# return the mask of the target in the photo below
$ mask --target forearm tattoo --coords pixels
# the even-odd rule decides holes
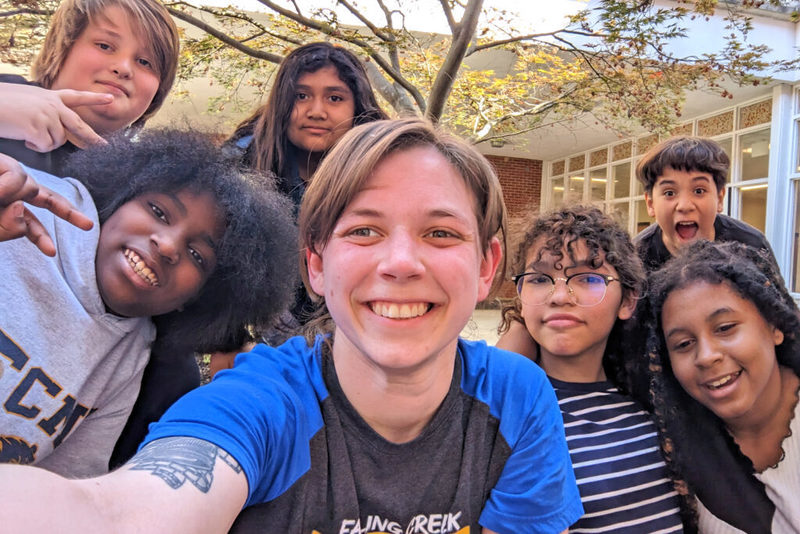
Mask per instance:
[[[217,457],[237,473],[241,473],[241,467],[236,460],[225,451],[211,443],[197,438],[177,437],[160,439],[149,444],[136,454],[127,464],[131,470],[149,471],[154,475],[163,479],[172,489],[179,489],[187,480],[203,493],[207,493],[213,482],[213,471]]]

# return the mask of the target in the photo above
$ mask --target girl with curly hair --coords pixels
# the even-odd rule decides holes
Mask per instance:
[[[670,466],[685,480],[690,495],[695,495],[700,532],[708,533],[746,532],[750,534],[794,532],[800,530],[800,508],[796,505],[800,487],[800,418],[797,414],[800,364],[796,333],[800,330],[798,310],[768,254],[735,242],[716,244],[705,242],[692,245],[685,254],[674,259],[653,276],[649,300],[651,314],[650,355],[654,375],[653,390],[657,419]]]
[[[636,356],[641,353],[621,344],[626,323],[633,313],[644,282],[643,269],[626,232],[607,215],[594,207],[572,206],[538,217],[529,223],[516,251],[513,267],[519,296],[503,312],[503,331],[515,323],[522,326],[537,348],[534,359],[545,370],[557,396],[563,419],[572,462],[586,514],[570,527],[573,531],[656,532],[681,532],[682,528],[678,495],[671,483],[659,446],[655,427],[647,410],[630,395],[635,391],[641,398],[645,393]],[[497,345],[502,348],[509,338],[503,338]]]

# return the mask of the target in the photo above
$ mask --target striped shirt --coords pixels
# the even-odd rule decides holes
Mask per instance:
[[[585,513],[568,531],[572,533],[665,533],[682,532],[678,498],[668,474],[660,449],[656,429],[648,413],[630,397],[621,393],[609,382],[587,383],[569,383],[550,378],[556,393],[562,414],[568,446]]]

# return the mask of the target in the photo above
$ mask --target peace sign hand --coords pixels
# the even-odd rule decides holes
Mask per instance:
[[[25,237],[35,244],[47,256],[55,256],[55,246],[45,227],[25,205],[26,203],[49,210],[57,216],[83,230],[90,230],[94,223],[78,210],[64,197],[39,184],[29,176],[13,158],[0,154],[0,241],[5,241]]]

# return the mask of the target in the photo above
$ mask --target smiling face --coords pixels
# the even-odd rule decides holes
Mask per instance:
[[[662,231],[664,245],[672,255],[676,255],[680,249],[699,239],[713,241],[715,237],[714,224],[717,215],[723,208],[724,189],[718,192],[712,175],[704,172],[676,170],[667,166],[654,185],[651,193],[645,193],[645,199],[649,215],[655,218]]]
[[[479,241],[474,196],[466,186],[463,178],[435,148],[425,145],[390,154],[377,165],[362,189],[347,206],[336,223],[331,238],[319,248],[321,254],[307,253],[309,280],[314,291],[323,296],[335,324],[334,357],[338,369],[343,358],[386,372],[411,372],[433,365],[452,365],[457,337],[473,312],[476,303],[487,296],[501,254],[499,242],[494,238],[485,254]]]
[[[214,199],[210,194],[182,190],[175,194],[145,193],[125,203],[108,218],[101,228],[96,260],[97,281],[101,296],[108,310],[118,315],[127,317],[160,315],[178,309],[198,294],[215,267],[217,245],[224,231],[221,215]]]
[[[131,18],[125,9],[119,6],[111,5],[104,10],[101,15],[91,20],[72,46],[50,89],[69,89],[111,94],[115,97],[112,103],[99,106],[81,106],[74,110],[99,134],[109,134],[125,128],[144,114],[155,96],[160,82],[159,75],[155,70],[155,62],[152,49],[142,38],[142,33],[130,23]]]
[[[287,134],[291,143],[301,150],[312,153],[326,151],[345,133],[353,126],[355,107],[353,94],[345,82],[340,79],[336,67],[329,65],[312,72],[303,74],[297,79],[295,100],[288,127]]]
[[[609,282],[604,298],[595,306],[577,306],[564,280],[557,280],[552,295],[542,304],[522,304],[521,314],[529,332],[540,347],[540,362],[545,371],[555,378],[570,381],[579,381],[573,376],[560,376],[558,371],[565,372],[565,359],[570,359],[569,366],[583,365],[597,369],[601,364],[608,337],[617,319],[630,319],[636,303],[633,298],[623,298],[622,287],[618,281]],[[575,273],[592,272],[617,277],[617,271],[605,261],[600,267],[591,267],[588,262],[589,252],[583,241],[577,242],[574,248],[575,267],[565,249],[563,258],[558,261],[549,253],[545,253],[537,260],[542,243],[540,239],[527,254],[525,272],[541,272],[554,278],[564,278]],[[556,268],[555,263],[560,263],[562,268]]]
[[[697,283],[671,292],[665,301],[662,312],[662,326],[672,368],[677,379],[686,392],[717,415],[730,427],[768,420],[773,404],[780,395],[780,373],[774,347],[783,342],[783,333],[766,322],[753,303],[743,298],[726,283],[721,284]]]

